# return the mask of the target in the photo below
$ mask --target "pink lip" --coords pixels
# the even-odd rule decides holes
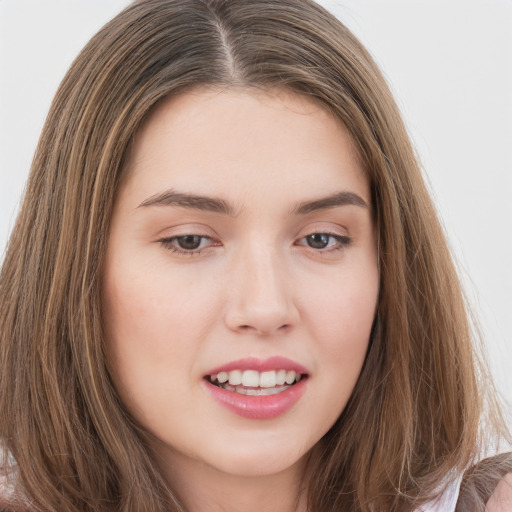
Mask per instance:
[[[304,367],[293,361],[284,357],[279,356],[275,356],[264,360],[262,360],[255,358],[246,358],[234,361],[213,369],[204,375],[207,376],[217,374],[221,372],[228,372],[234,370],[255,370],[261,372],[266,371],[283,369],[289,371],[293,370],[301,374],[307,374],[308,370]]]
[[[215,401],[232,412],[245,418],[262,420],[276,418],[286,412],[298,401],[305,391],[308,379],[304,378],[284,391],[274,395],[264,396],[249,396],[226,390],[214,385],[205,378],[204,382]],[[205,377],[223,372],[228,372],[234,370],[255,370],[260,372],[264,371],[284,369],[288,371],[293,370],[303,375],[309,374],[306,368],[291,360],[283,357],[276,356],[263,360],[252,358],[248,358],[237,360],[213,369],[205,375]]]
[[[205,385],[212,396],[218,403],[234,413],[245,418],[262,420],[275,418],[283,414],[291,408],[300,398],[306,389],[307,378],[302,380],[280,393],[274,395],[264,396],[249,396],[226,390],[214,385],[208,381],[204,380]]]

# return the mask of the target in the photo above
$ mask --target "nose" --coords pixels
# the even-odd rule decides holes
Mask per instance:
[[[284,262],[279,257],[272,248],[260,249],[251,252],[247,251],[236,265],[236,269],[230,282],[229,300],[225,318],[226,324],[230,330],[240,333],[268,336],[290,332],[299,320],[299,312],[294,301],[294,296],[293,292],[294,284]]]

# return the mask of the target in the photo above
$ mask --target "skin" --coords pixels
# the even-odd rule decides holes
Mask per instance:
[[[305,510],[305,494],[301,492],[309,458],[314,456],[317,443],[339,417],[353,390],[364,361],[377,302],[379,284],[375,238],[369,186],[352,141],[344,127],[318,104],[286,91],[219,90],[203,89],[168,99],[152,113],[136,137],[114,208],[104,278],[105,319],[111,372],[119,394],[134,418],[154,436],[152,451],[173,489],[190,512],[232,510],[239,512]],[[256,420],[238,416],[213,400],[205,385],[204,375],[216,367],[245,357],[263,358],[284,356],[308,368],[307,389],[295,405],[276,419]],[[227,213],[158,202],[168,190],[220,199],[233,211]],[[361,199],[360,203],[296,209],[299,204],[329,197],[340,191]],[[199,250],[183,250],[186,235],[199,235]],[[320,237],[325,247],[311,244]]]
[[[506,512],[512,510],[512,473],[508,473],[499,483],[486,505],[485,512]]]

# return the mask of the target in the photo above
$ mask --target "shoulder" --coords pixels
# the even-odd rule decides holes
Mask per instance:
[[[486,512],[512,512],[512,472],[508,472],[499,482],[487,503]]]
[[[474,512],[486,510],[484,512],[512,512],[512,453],[508,452],[485,459],[468,470],[464,476],[460,490],[460,494],[457,503],[456,512]]]

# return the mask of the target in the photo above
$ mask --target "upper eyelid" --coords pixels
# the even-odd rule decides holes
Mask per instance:
[[[157,240],[157,241],[165,250],[184,256],[186,255],[191,256],[198,255],[204,251],[214,248],[217,244],[209,236],[193,234],[189,233],[189,234],[180,235],[176,235],[168,237],[164,237]],[[189,236],[198,236],[203,239],[207,239],[212,242],[208,244],[204,247],[200,247],[193,249],[187,249],[179,246],[179,245],[176,241],[177,239],[186,237]]]
[[[327,235],[332,238],[333,238],[339,243],[343,245],[348,245],[352,243],[352,237],[348,236],[349,235],[338,234],[328,232],[324,231],[324,232],[319,231],[317,232],[313,232],[304,236],[300,237],[297,238],[295,243],[298,241],[304,240],[305,239],[312,235],[319,234]]]
[[[350,237],[348,229],[340,225],[336,225],[336,227],[320,225],[321,226],[313,226],[307,229],[301,229],[297,234],[296,239],[298,239],[309,236],[313,234],[326,234],[336,236]]]
[[[214,237],[197,233],[184,233],[186,234],[181,234],[169,236],[165,236],[161,237],[156,241],[159,242],[167,242],[167,243],[177,239],[184,238],[190,236],[195,236],[199,237],[203,239],[206,239],[215,243],[215,241]]]
[[[157,241],[165,239],[166,240],[187,236],[199,236],[207,238],[214,239],[219,238],[217,234],[212,229],[208,227],[198,226],[174,226],[168,227],[159,231],[159,233],[155,236],[155,240]]]
[[[330,228],[323,229],[319,229],[307,230],[305,235],[301,235],[304,236],[308,236],[312,234],[326,234],[334,236],[345,236],[345,233],[342,233],[341,230],[338,230]]]
[[[222,237],[213,229],[209,226],[201,223],[197,224],[192,223],[182,225],[170,226],[160,231],[154,240],[158,242],[163,241],[169,242],[172,239],[188,236],[199,236],[210,240],[214,242],[222,242]],[[309,226],[303,226],[292,238],[294,243],[301,239],[314,234],[326,234],[335,237],[341,237],[353,239],[347,227],[336,223],[333,226],[331,222],[320,221],[314,222]]]
[[[302,235],[294,238],[293,243],[295,244],[300,241],[305,239],[310,236],[317,234],[322,234],[327,235],[335,239],[341,243],[350,243],[353,239],[347,235],[331,232],[326,230],[322,231],[312,231],[307,234]],[[197,236],[203,239],[209,240],[211,243],[210,247],[212,247],[220,245],[219,242],[216,242],[213,237],[196,233],[189,232],[185,234],[179,235],[175,235],[158,239],[158,243],[164,243],[168,244],[178,239],[187,237],[188,236]],[[181,249],[186,252],[192,252],[201,250],[199,249],[192,249],[188,251],[185,249]],[[347,239],[344,241],[341,239]]]

